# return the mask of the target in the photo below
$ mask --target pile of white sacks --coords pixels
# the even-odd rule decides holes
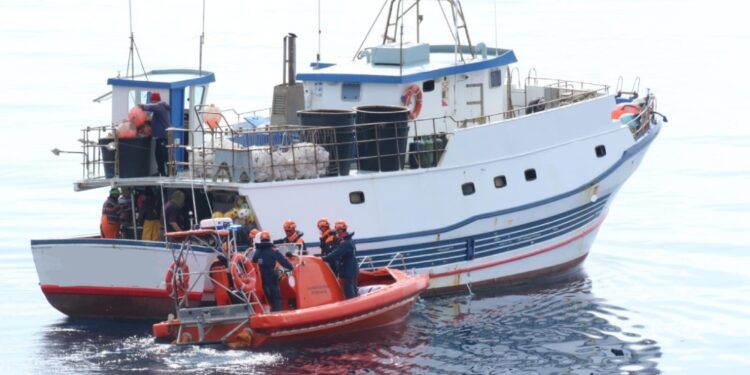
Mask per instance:
[[[277,181],[281,180],[313,178],[326,174],[329,158],[329,153],[323,147],[309,143],[296,143],[282,150],[278,149],[269,153],[269,146],[253,146],[249,147],[250,153],[252,157],[254,180],[258,182],[269,181],[273,180]]]
[[[326,174],[330,158],[329,152],[321,146],[310,143],[298,143],[271,151],[268,146],[255,146],[245,147],[226,138],[218,142],[214,138],[213,147],[226,150],[230,149],[236,153],[236,160],[242,160],[250,157],[252,170],[247,172],[252,176],[252,180],[258,182],[297,179],[316,178]],[[205,139],[204,148],[193,149],[193,162],[197,165],[204,165],[208,171],[215,170],[211,139]],[[209,171],[205,177],[212,177]],[[241,162],[237,165],[247,165]]]

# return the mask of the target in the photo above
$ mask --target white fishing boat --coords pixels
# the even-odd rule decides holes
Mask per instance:
[[[356,234],[357,253],[364,267],[394,266],[394,259],[402,259],[406,268],[430,276],[430,293],[446,293],[484,286],[527,281],[576,266],[585,260],[616,193],[640,164],[665,119],[657,112],[655,95],[572,80],[539,78],[532,74],[522,80],[511,65],[517,61],[513,51],[472,43],[459,0],[442,1],[454,44],[430,45],[418,36],[404,36],[402,24],[420,18],[419,1],[391,0],[382,44],[358,51],[354,60],[333,64],[316,63],[296,74],[293,33],[285,38],[286,82],[274,88],[273,108],[257,111],[220,110],[207,104],[208,88],[215,76],[206,70],[163,70],[110,79],[112,112],[111,124],[83,130],[83,178],[73,184],[76,190],[129,186],[134,201],[148,188],[167,197],[178,188],[184,192],[195,222],[241,207],[252,213],[240,218],[281,238],[282,222],[292,217],[315,253],[318,218],[345,219]],[[175,306],[166,289],[165,273],[173,260],[173,243],[141,240],[137,222],[124,232],[129,238],[107,239],[94,236],[31,240],[31,247],[42,290],[51,305],[70,316],[163,319]],[[121,138],[116,129],[134,106],[142,103],[155,91],[171,105],[172,126],[169,130],[169,176],[155,176],[151,137]],[[190,270],[206,272],[217,255],[210,246],[195,246],[187,264]],[[187,294],[192,306],[211,304],[211,282],[191,284]]]

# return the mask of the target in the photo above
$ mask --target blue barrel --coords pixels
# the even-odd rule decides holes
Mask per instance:
[[[356,132],[359,169],[369,171],[395,171],[403,168],[407,151],[407,140],[409,128],[408,121],[409,111],[408,107],[376,105],[355,107],[357,128]]]
[[[349,175],[351,164],[353,160],[354,143],[355,142],[353,126],[356,112],[349,110],[315,109],[317,110],[309,110],[297,111],[300,126],[326,126],[335,128],[335,140],[328,140],[320,143],[333,143],[325,146],[326,149],[329,153],[331,160],[337,161],[331,164],[329,174],[345,176]]]

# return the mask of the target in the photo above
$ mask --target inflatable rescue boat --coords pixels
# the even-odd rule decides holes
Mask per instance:
[[[272,312],[263,290],[260,269],[249,261],[250,256],[240,251],[232,252],[233,245],[229,242],[227,257],[219,256],[207,275],[214,287],[216,306],[188,307],[179,301],[186,299],[179,293],[188,287],[190,271],[180,267],[183,254],[179,254],[168,271],[168,289],[177,301],[176,317],[170,315],[168,320],[153,325],[153,334],[157,341],[164,341],[176,344],[225,344],[231,347],[253,347],[372,329],[401,322],[408,314],[417,297],[429,286],[429,275],[412,275],[402,271],[386,267],[360,271],[358,278],[358,297],[345,299],[341,284],[327,264],[320,257],[288,254],[287,258],[294,266],[291,272],[278,272],[282,311]],[[212,231],[200,230],[176,233],[169,236],[186,238],[207,235]],[[221,238],[227,230],[218,230],[214,233]]]

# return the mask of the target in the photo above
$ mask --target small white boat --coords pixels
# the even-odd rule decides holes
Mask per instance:
[[[274,88],[273,107],[266,111],[223,111],[207,106],[206,93],[215,76],[208,71],[162,70],[139,76],[111,78],[112,124],[84,131],[84,178],[74,183],[77,190],[116,186],[133,188],[135,196],[148,187],[167,196],[177,188],[185,192],[196,221],[239,208],[251,211],[255,225],[279,237],[282,222],[292,217],[315,249],[318,217],[345,218],[356,232],[357,252],[364,266],[383,267],[399,256],[408,269],[430,276],[430,293],[446,293],[485,285],[523,282],[579,265],[586,257],[616,193],[636,169],[661,129],[662,116],[656,112],[656,99],[652,93],[622,92],[605,85],[530,76],[522,83],[510,66],[517,61],[513,51],[471,43],[460,1],[446,1],[454,45],[432,45],[397,32],[403,22],[419,18],[414,2],[393,0],[382,44],[358,52],[356,60],[333,64],[317,63],[297,74],[291,58],[287,82]],[[139,229],[131,229],[134,239],[104,239],[90,236],[30,241],[42,291],[53,306],[69,316],[161,319],[175,307],[165,290],[164,271],[173,259],[171,244],[139,240]],[[155,169],[150,157],[133,163],[153,145],[151,138],[106,138],[129,110],[155,91],[170,104],[173,122],[170,131],[170,176],[150,177]],[[192,285],[187,294],[192,306],[211,305],[211,283]],[[213,259],[212,251],[195,246],[195,255],[187,260],[190,270],[208,270]],[[288,56],[294,56],[294,35],[286,38]]]

